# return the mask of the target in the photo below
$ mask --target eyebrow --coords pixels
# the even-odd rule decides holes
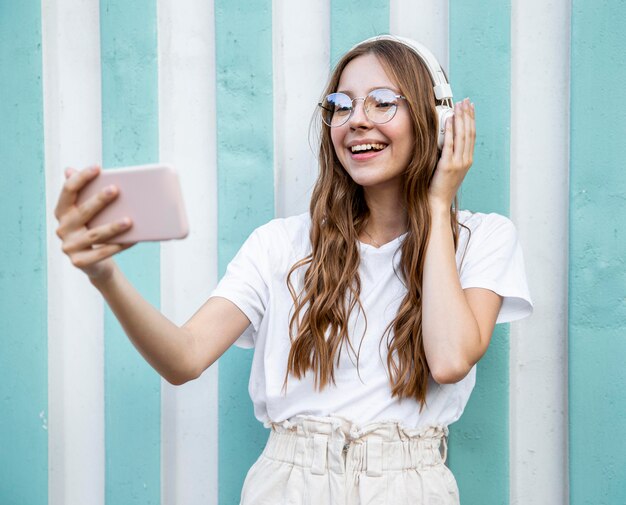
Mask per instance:
[[[379,86],[375,86],[368,89],[366,94],[368,94],[372,91],[378,89],[389,89],[395,93],[400,94],[399,90],[393,86],[385,85],[377,85]],[[338,93],[343,93],[349,96],[352,96],[353,94],[351,90],[340,89],[335,92]]]

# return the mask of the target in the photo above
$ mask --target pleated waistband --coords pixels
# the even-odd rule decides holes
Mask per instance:
[[[272,430],[263,454],[267,458],[299,466],[310,468],[313,474],[322,474],[329,470],[337,473],[354,472],[367,472],[368,477],[380,475],[385,471],[395,471],[412,468],[421,469],[431,466],[444,464],[446,458],[448,429],[444,426],[432,426],[414,429],[403,427],[398,421],[374,422],[361,426],[341,417],[298,416],[287,421],[270,424]]]

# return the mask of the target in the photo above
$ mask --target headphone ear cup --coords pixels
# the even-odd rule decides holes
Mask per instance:
[[[439,150],[442,150],[444,144],[445,134],[445,128],[446,122],[449,117],[453,117],[455,111],[450,107],[446,105],[436,105],[436,110],[438,118],[437,131],[438,129],[438,146]]]

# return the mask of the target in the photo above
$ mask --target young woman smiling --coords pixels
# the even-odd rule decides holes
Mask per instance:
[[[528,316],[533,310],[514,224],[504,216],[458,210],[456,194],[472,163],[475,140],[475,110],[467,98],[448,110],[452,98],[444,74],[430,53],[412,40],[383,36],[357,44],[337,63],[319,107],[321,120],[320,169],[308,214],[273,220],[253,232],[237,254],[208,301],[179,329],[140,297],[110,257],[124,248],[116,245],[93,247],[122,230],[113,223],[87,233],[85,223],[116,196],[103,194],[79,208],[75,204],[77,192],[99,171],[70,171],[56,211],[64,250],[102,293],[138,350],[164,378],[177,385],[197,377],[233,344],[255,348],[249,389],[257,418],[272,430],[265,450],[249,472],[242,493],[242,504],[459,504],[456,481],[445,464],[448,426],[460,418],[475,383],[475,365],[486,352],[495,324]]]

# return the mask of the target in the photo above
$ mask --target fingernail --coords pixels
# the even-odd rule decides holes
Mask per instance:
[[[112,185],[105,188],[105,194],[108,196],[112,196],[115,192],[116,187]]]
[[[471,103],[470,105],[473,111],[475,110],[475,108],[474,103]]]
[[[126,227],[130,225],[130,219],[128,218],[123,218],[119,220],[118,223],[121,227]]]

